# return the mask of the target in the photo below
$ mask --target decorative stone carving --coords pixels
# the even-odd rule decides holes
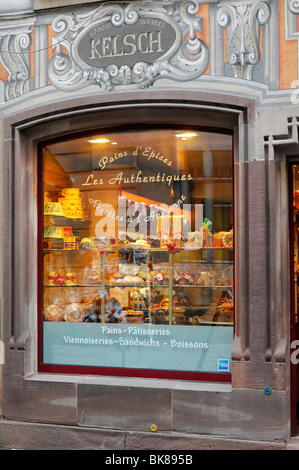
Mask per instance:
[[[299,0],[288,0],[288,7],[290,11],[294,14],[299,14]]]
[[[295,40],[299,41],[299,34],[296,17],[293,16],[295,15],[299,15],[299,0],[286,0],[287,2],[285,8],[285,38],[287,41],[290,40]]]
[[[221,27],[226,28],[228,32],[227,43],[227,52],[226,56],[228,63],[232,65],[234,73],[234,77],[243,79],[252,80],[252,74],[254,66],[260,61],[259,40],[259,33],[260,25],[265,25],[270,19],[270,9],[268,5],[265,1],[240,1],[227,2],[226,0],[220,4],[217,19],[218,23]]]
[[[14,30],[2,36],[0,34],[0,59],[9,75],[7,80],[5,83],[5,100],[9,100],[20,96],[29,90],[30,67],[29,52],[31,41],[31,30],[21,31]]]
[[[195,15],[200,9],[198,0],[186,0],[188,1],[150,2],[134,2],[130,4],[122,4],[106,3],[87,14],[64,14],[55,18],[52,27],[57,34],[53,37],[52,46],[56,53],[49,62],[48,75],[51,82],[56,88],[65,91],[76,90],[89,85],[98,85],[102,90],[111,91],[117,86],[134,84],[139,88],[144,88],[152,85],[158,80],[163,78],[179,81],[193,80],[201,76],[207,68],[209,57],[208,46],[196,35],[201,32],[201,18]]]

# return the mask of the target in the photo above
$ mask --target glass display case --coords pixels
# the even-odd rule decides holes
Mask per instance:
[[[234,320],[233,287],[233,208],[232,139],[230,135],[195,131],[153,130],[116,133],[67,140],[45,146],[43,150],[42,163],[43,250],[40,271],[42,298],[41,311],[43,364],[97,368],[99,373],[111,368],[145,371],[176,371],[229,373]]]

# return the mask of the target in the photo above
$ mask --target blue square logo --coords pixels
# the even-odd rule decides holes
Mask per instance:
[[[217,370],[220,371],[229,371],[229,359],[218,359],[217,362]]]

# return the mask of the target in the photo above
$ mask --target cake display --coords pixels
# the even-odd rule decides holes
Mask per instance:
[[[44,238],[54,238],[63,239],[64,235],[64,229],[63,227],[55,226],[47,226],[49,227],[44,227]]]
[[[57,202],[51,202],[46,204],[45,203],[44,214],[45,215],[59,216],[63,217],[65,216],[62,204]]]
[[[82,202],[80,196],[80,192],[78,188],[64,188],[58,198],[58,201],[62,206],[65,217],[75,219],[82,219],[83,215]]]
[[[80,190],[77,188],[64,188],[61,192],[62,197],[66,198],[67,199],[79,199],[80,195]]]

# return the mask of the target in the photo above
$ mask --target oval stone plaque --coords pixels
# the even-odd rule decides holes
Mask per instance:
[[[175,28],[164,19],[160,19],[152,17],[140,17],[134,25],[115,26],[109,21],[102,22],[94,25],[84,32],[79,39],[77,45],[77,52],[80,60],[95,68],[104,68],[113,64],[118,66],[127,65],[132,68],[137,62],[142,62],[151,63],[167,54],[176,42],[177,34]]]

